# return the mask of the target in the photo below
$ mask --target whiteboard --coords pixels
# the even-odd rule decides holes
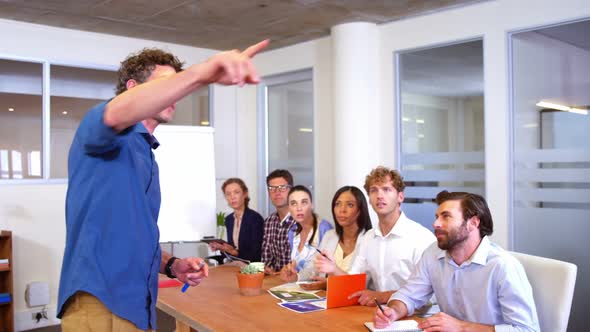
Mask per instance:
[[[214,154],[214,129],[209,127],[159,125],[153,134],[161,144],[154,152],[160,173],[160,184],[162,199],[158,222],[160,233],[160,242],[171,242],[194,241],[199,240],[208,235],[215,235],[216,227],[216,200]]]

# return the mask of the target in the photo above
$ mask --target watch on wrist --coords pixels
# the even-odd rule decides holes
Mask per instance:
[[[172,273],[172,266],[175,260],[179,259],[178,258],[173,256],[167,262],[165,266],[165,272],[166,276],[173,279],[177,277]]]

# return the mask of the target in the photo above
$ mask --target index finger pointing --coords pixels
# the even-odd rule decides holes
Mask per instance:
[[[269,42],[271,42],[267,39],[255,44],[250,46],[245,50],[241,53],[251,58],[268,46]]]

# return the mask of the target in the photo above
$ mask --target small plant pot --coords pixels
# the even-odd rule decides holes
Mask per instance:
[[[247,274],[237,273],[238,284],[240,291],[241,295],[248,296],[252,296],[261,294],[264,277],[264,273],[259,272],[254,274]]]

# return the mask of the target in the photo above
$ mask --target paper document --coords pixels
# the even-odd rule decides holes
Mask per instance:
[[[381,332],[421,332],[422,330],[418,328],[418,323],[414,320],[404,320],[396,321],[392,323],[388,326],[384,328],[379,329],[374,327],[373,322],[367,322],[364,324],[370,331]]]
[[[276,303],[280,306],[289,310],[299,313],[306,313],[324,310],[326,309],[325,304],[325,300],[318,300],[314,301],[306,301],[288,302]],[[324,303],[324,307],[317,304],[320,303],[320,305],[322,301]]]

